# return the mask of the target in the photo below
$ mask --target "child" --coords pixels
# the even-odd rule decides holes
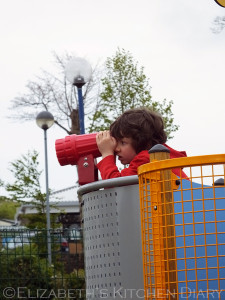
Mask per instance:
[[[181,157],[185,157],[186,155],[185,151],[179,152],[171,148],[165,144],[167,137],[164,128],[162,117],[157,113],[146,108],[138,108],[132,109],[126,111],[111,124],[110,131],[105,131],[99,132],[96,136],[96,140],[99,150],[102,155],[102,160],[97,165],[103,179],[107,179],[132,175],[137,175],[137,168],[143,164],[149,163],[149,155],[148,150],[157,144],[162,144],[170,150],[170,158]],[[120,172],[115,163],[115,153],[123,165],[129,164],[129,167],[125,168]],[[172,171],[178,176],[180,176],[179,168]]]

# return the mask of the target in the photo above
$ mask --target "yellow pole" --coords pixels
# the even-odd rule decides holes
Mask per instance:
[[[171,297],[174,299],[178,299],[177,288],[177,279],[176,256],[175,249],[176,243],[175,238],[174,209],[172,188],[171,179],[171,170],[162,170],[151,173],[150,180],[150,187],[152,207],[152,221],[153,241],[154,255],[155,277],[156,298],[167,299]],[[150,157],[150,162],[168,159],[170,158],[170,151],[162,145],[156,145],[149,151]],[[157,178],[161,178],[158,181]]]

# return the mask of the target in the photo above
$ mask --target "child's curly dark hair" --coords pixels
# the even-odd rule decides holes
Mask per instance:
[[[166,142],[167,138],[164,128],[163,120],[160,114],[156,112],[145,107],[138,108],[132,109],[126,111],[111,124],[110,129],[110,133],[117,141],[125,137],[133,139],[132,145],[136,152],[137,153],[143,150],[149,150],[153,146],[157,144],[162,144]]]

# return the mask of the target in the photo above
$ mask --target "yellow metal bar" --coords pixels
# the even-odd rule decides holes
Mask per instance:
[[[155,285],[155,293],[156,297],[162,296],[162,300],[167,298],[163,296],[165,294],[166,290],[165,266],[164,248],[163,231],[163,225],[161,197],[160,173],[161,172],[153,172],[150,177],[150,187],[151,201],[152,223],[152,231],[153,247],[154,263]]]
[[[206,165],[210,165],[213,161],[213,164],[225,164],[225,154],[219,154],[217,155],[196,156],[191,157],[179,158],[160,160],[162,161],[156,161],[146,164],[143,165],[138,168],[138,174],[142,174],[142,173],[160,170],[164,169],[182,168],[192,166]]]

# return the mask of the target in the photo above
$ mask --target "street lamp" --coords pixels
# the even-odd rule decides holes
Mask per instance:
[[[70,60],[66,66],[65,69],[66,78],[75,86],[77,87],[78,97],[78,102],[79,108],[78,106],[80,130],[80,134],[84,134],[85,132],[84,119],[84,109],[82,91],[82,86],[91,79],[92,69],[90,65],[85,59],[77,57],[75,57]]]
[[[54,123],[54,118],[52,114],[47,111],[43,111],[38,114],[36,118],[36,122],[39,127],[44,130],[44,136],[45,156],[45,165],[46,185],[46,209],[47,229],[47,239],[48,257],[48,261],[50,265],[52,260],[51,257],[51,239],[50,230],[51,226],[50,221],[50,216],[49,197],[48,177],[48,166],[47,147],[47,131]]]

